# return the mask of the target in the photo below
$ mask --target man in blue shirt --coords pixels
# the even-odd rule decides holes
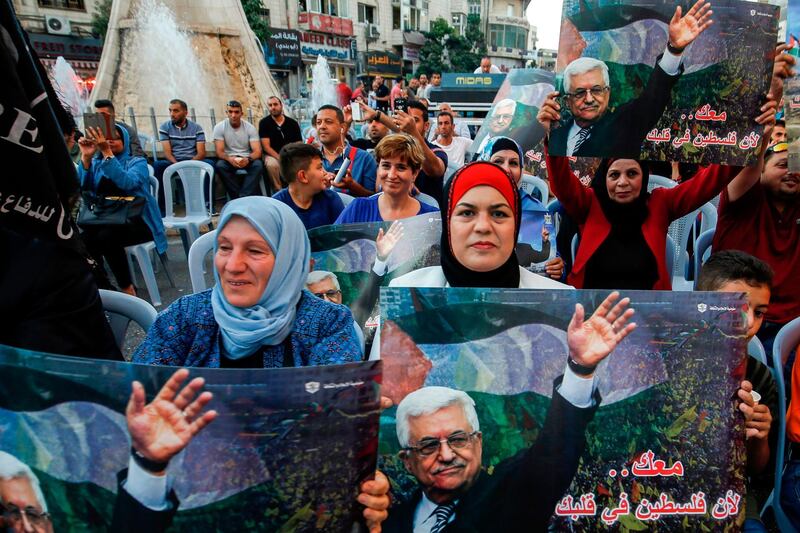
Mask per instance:
[[[280,151],[279,158],[282,178],[288,183],[288,187],[278,192],[272,197],[290,206],[302,221],[307,230],[320,226],[333,224],[345,207],[337,192],[327,189],[334,176],[324,170],[321,153],[314,146],[299,142],[286,144]]]
[[[160,125],[159,130],[159,137],[165,158],[154,161],[154,173],[159,182],[159,191],[158,200],[161,216],[165,215],[163,174],[166,168],[172,164],[183,161],[194,160],[204,161],[214,167],[214,162],[206,157],[206,149],[205,145],[206,139],[202,126],[188,119],[188,105],[181,99],[172,99],[169,105],[170,120]],[[208,189],[207,184],[203,190]]]
[[[364,119],[368,121],[378,120],[391,130],[407,133],[416,139],[423,148],[424,160],[419,174],[416,179],[416,186],[420,192],[427,194],[434,198],[440,206],[443,205],[442,195],[443,185],[443,180],[448,164],[447,154],[440,147],[428,142],[426,137],[429,126],[427,107],[419,101],[408,102],[408,112],[396,111],[393,116],[389,116],[382,112],[372,110],[365,106],[361,106]]]
[[[316,124],[317,134],[322,147],[324,169],[335,176],[339,170],[345,157],[350,160],[349,168],[343,179],[335,185],[343,192],[359,197],[370,196],[376,192],[376,179],[377,165],[373,157],[367,152],[351,146],[346,141],[344,135],[345,120],[343,112],[340,108],[332,105],[322,105],[317,112]]]

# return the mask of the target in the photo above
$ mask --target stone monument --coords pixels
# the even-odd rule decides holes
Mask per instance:
[[[148,116],[152,107],[160,120],[166,120],[168,101],[174,98],[184,99],[195,112],[210,139],[212,116],[218,121],[224,118],[225,103],[230,100],[240,100],[246,114],[250,108],[256,121],[265,113],[267,97],[281,94],[268,70],[261,47],[247,20],[239,0],[114,0],[96,83],[90,99],[111,98],[119,114],[126,113],[130,106],[137,116]]]

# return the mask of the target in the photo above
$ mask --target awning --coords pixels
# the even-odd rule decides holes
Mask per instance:
[[[88,71],[95,74],[99,67],[99,61],[79,60],[66,60],[75,71]],[[48,58],[40,58],[40,61],[46,69],[50,69],[54,67],[57,60]]]

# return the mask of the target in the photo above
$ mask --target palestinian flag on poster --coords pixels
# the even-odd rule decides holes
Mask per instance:
[[[543,148],[544,130],[536,120],[539,109],[549,93],[555,90],[554,73],[538,69],[512,69],[506,76],[492,103],[492,107],[478,131],[469,150],[481,160],[488,160],[492,155],[485,150],[490,146],[489,140],[497,136],[506,136],[516,141],[522,149],[525,160],[521,162],[526,173],[546,179],[547,174]],[[507,114],[513,115],[510,120],[498,117]]]
[[[732,399],[742,378],[744,351],[742,301],[738,296],[707,293],[632,291],[622,295],[630,297],[637,327],[600,366],[595,375],[601,403],[586,431],[586,447],[568,492],[576,503],[582,495],[593,494],[597,513],[572,520],[568,515],[553,518],[556,531],[606,529],[600,515],[604,507],[616,507],[624,490],[630,499],[630,514],[618,518],[622,528],[633,531],[649,529],[657,524],[662,530],[721,530],[733,525],[745,513],[741,505],[733,517],[714,518],[712,508],[729,490],[743,498],[743,422]],[[536,442],[540,435],[553,391],[554,380],[565,373],[568,349],[565,331],[578,301],[585,307],[587,319],[607,294],[596,291],[495,290],[483,289],[413,289],[393,287],[381,290],[381,357],[384,364],[383,394],[398,404],[409,393],[426,386],[446,386],[467,392],[475,402],[482,435],[483,467],[488,474],[501,468],[504,461]],[[402,500],[414,492],[418,484],[401,463],[395,425],[395,407],[381,416],[380,466],[398,487],[394,493]],[[663,491],[675,502],[686,503],[700,490],[707,496],[708,512],[699,516],[663,516],[656,522],[644,522],[633,512],[643,500],[657,501]],[[681,477],[623,477],[609,473],[629,468],[649,450],[669,465],[680,461],[684,469]]]
[[[329,271],[336,275],[342,290],[343,304],[349,306],[362,327],[366,321],[368,328],[373,330],[377,324],[377,286],[370,290],[369,283],[377,281],[382,286],[387,286],[391,280],[417,269],[440,264],[441,217],[439,213],[431,213],[402,220],[403,236],[387,258],[387,273],[378,281],[370,276],[376,257],[376,239],[381,227],[386,233],[392,223],[382,222],[335,225],[314,228],[308,232],[312,250],[313,270]],[[363,298],[366,293],[374,294],[373,298]]]
[[[770,83],[779,18],[777,6],[738,0],[713,1],[713,23],[683,52],[681,61],[683,72],[672,90],[671,102],[644,141],[641,159],[739,165],[752,164],[756,159],[763,128],[755,123]],[[591,57],[605,62],[609,71],[609,111],[638,97],[644,90],[660,55],[664,53],[667,45],[669,23],[678,4],[685,15],[695,1],[669,2],[658,0],[623,0],[615,2],[596,0],[564,0],[557,69],[560,74],[570,62],[581,57]],[[559,79],[558,88],[563,94],[563,80]],[[616,154],[589,154],[603,156]]]
[[[375,470],[377,436],[380,362],[370,362],[318,367],[252,370],[191,369],[191,377],[202,376],[214,397],[210,406],[220,414],[170,464],[169,475],[180,503],[173,525],[173,531],[348,531],[361,512],[355,500],[359,482]],[[117,473],[128,467],[130,444],[124,413],[133,379],[143,382],[149,401],[176,369],[49,355],[0,346],[0,449],[28,465],[38,479],[56,531],[108,531],[117,492]]]

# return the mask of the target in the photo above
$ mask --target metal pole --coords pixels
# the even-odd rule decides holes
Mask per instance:
[[[251,124],[253,123],[253,113],[252,108],[248,107],[248,119]]]
[[[130,124],[134,130],[138,130],[136,123],[136,119],[135,117],[134,110],[130,105],[128,108],[129,120]]]
[[[193,122],[197,122],[196,110],[193,106],[191,109],[190,107],[190,113],[191,119]]]
[[[155,111],[156,110],[152,107],[149,108],[150,114],[150,118],[151,122],[152,130],[154,134],[154,139],[158,139],[158,127],[156,119]]]
[[[210,109],[210,116],[212,125],[212,129],[217,123],[216,117],[215,115],[215,111],[213,107],[211,108]]]

